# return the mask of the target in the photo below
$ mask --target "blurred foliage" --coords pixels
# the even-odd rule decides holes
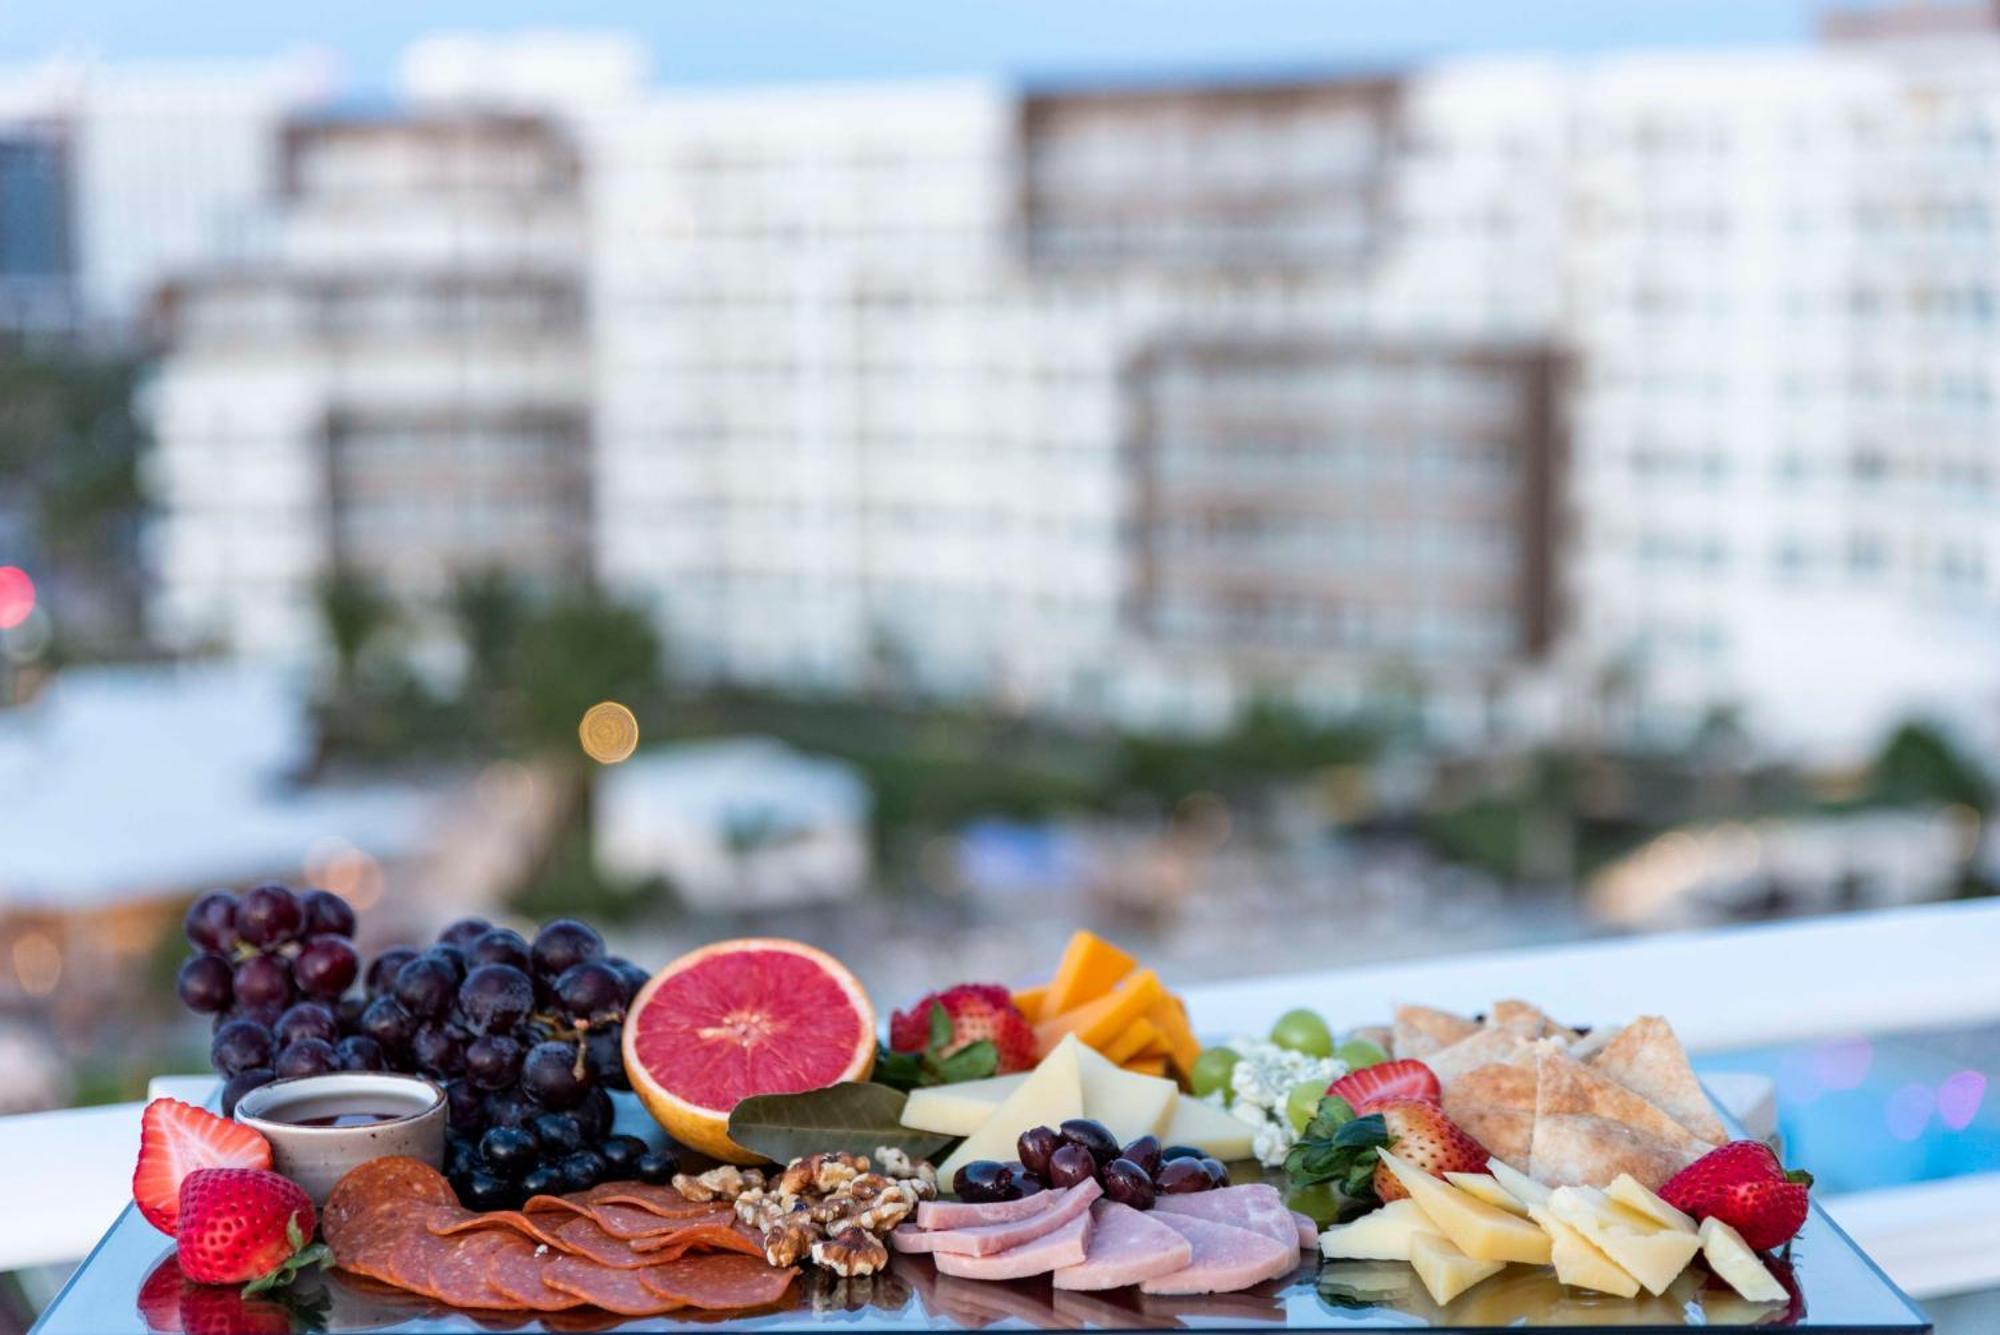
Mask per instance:
[[[521,629],[514,664],[520,697],[521,740],[530,745],[560,754],[577,754],[576,729],[586,709],[603,700],[644,701],[654,697],[662,685],[662,649],[651,620],[643,610],[617,601],[595,589],[585,589],[557,597],[535,608]]]
[[[1257,699],[1245,710],[1229,730],[1213,736],[1130,735],[1120,738],[1112,781],[1124,790],[1140,792],[1170,803],[1197,791],[1264,783],[1376,758],[1386,741],[1384,729],[1373,722],[1323,721],[1280,701]]]
[[[566,830],[530,881],[511,897],[513,909],[539,922],[560,915],[578,916],[594,923],[620,925],[669,911],[677,902],[670,888],[661,880],[625,881],[605,875],[594,858],[588,822],[578,821]]]
[[[24,521],[27,553],[41,582],[52,587],[60,580],[71,589],[87,591],[96,615],[91,630],[108,651],[129,650],[137,643],[139,621],[138,536],[144,506],[137,465],[145,436],[132,407],[140,370],[134,360],[67,350],[45,352],[0,346],[0,512],[15,511]],[[84,598],[76,598],[56,629],[75,638]]]
[[[1914,720],[1901,725],[1890,737],[1870,768],[1868,800],[1883,805],[1961,804],[1985,815],[1992,810],[1992,791],[1989,782],[1976,764],[1958,751],[1944,731],[1929,723]]]

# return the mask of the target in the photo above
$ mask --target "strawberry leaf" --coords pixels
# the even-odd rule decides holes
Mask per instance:
[[[1382,1114],[1355,1117],[1350,1106],[1336,1095],[1322,1099],[1319,1109],[1284,1161],[1287,1174],[1295,1188],[1334,1181],[1345,1196],[1357,1197],[1369,1194],[1378,1156],[1376,1151],[1392,1141]]]
[[[303,1270],[331,1263],[333,1259],[333,1251],[324,1242],[317,1242],[298,1250],[279,1266],[245,1285],[241,1291],[245,1297],[289,1284]],[[295,1218],[288,1222],[287,1235],[289,1240],[300,1237]]]
[[[928,1023],[929,1040],[928,1045],[928,1055],[939,1055],[948,1046],[953,1035],[953,1025],[949,1014],[941,1002],[933,1001],[929,1012]]]

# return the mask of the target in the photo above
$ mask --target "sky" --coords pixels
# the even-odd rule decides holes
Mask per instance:
[[[518,0],[352,0],[326,5],[273,4],[268,0],[204,0],[174,5],[151,0],[0,0],[0,61],[32,60],[63,51],[119,60],[241,59],[318,49],[336,53],[352,87],[385,90],[393,84],[396,54],[412,38],[439,30],[503,31],[553,27],[629,31],[648,42],[660,81],[714,83],[979,74],[1027,76],[1252,66],[1379,65],[1462,52],[1595,51],[1640,46],[1767,44],[1804,40],[1811,32],[1814,0],[625,0],[572,0],[559,6]]]

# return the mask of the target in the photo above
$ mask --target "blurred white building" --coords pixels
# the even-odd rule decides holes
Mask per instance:
[[[187,273],[165,289],[164,322],[171,350],[151,391],[150,415],[157,442],[148,479],[163,514],[152,535],[160,593],[152,611],[157,634],[177,647],[223,646],[253,657],[301,660],[320,642],[316,590],[337,569],[369,576],[418,617],[440,612],[457,573],[500,567],[542,584],[579,579],[590,567],[589,381],[580,164],[569,135],[544,117],[446,110],[417,116],[297,120],[285,131],[272,246],[256,259]]]
[[[265,203],[277,181],[285,119],[329,97],[333,81],[327,61],[308,55],[259,63],[147,66],[58,58],[30,65],[0,67],[0,328],[63,334],[89,331],[129,338],[162,281],[179,268],[256,245]]]
[[[1574,730],[1679,736],[1722,707],[1780,746],[1848,752],[1919,710],[2000,738],[2000,499],[1994,489],[2000,39],[1988,28],[1949,41],[1856,41],[1793,51],[1447,62],[1399,77],[1017,87],[986,82],[650,93],[631,48],[450,38],[411,53],[407,75],[422,119],[547,109],[579,151],[579,197],[544,241],[586,265],[587,329],[546,365],[572,375],[593,496],[587,537],[597,573],[653,606],[688,672],[787,687],[908,690],[1136,721],[1207,725],[1261,692],[1346,708],[1392,679],[1457,735]],[[170,622],[191,628],[223,543],[189,539],[162,563]],[[401,252],[366,247],[385,214],[299,204],[297,231],[380,264]],[[165,529],[212,500],[211,534],[252,510],[216,479],[251,476],[254,432],[242,459],[174,492]],[[208,368],[211,404],[233,397],[254,363],[183,338],[166,364],[169,388]],[[1223,349],[1236,371],[1201,394],[1165,394],[1162,350]],[[1481,391],[1476,368],[1505,361],[1548,368],[1550,393]],[[259,652],[303,651],[273,592],[267,632],[224,637]],[[1159,581],[1174,549],[1173,580],[1209,612],[1172,623]],[[199,428],[169,426],[162,457],[200,457]],[[271,464],[311,494],[331,485],[304,464]],[[1349,378],[1383,391],[1345,404],[1326,387]],[[349,549],[389,562],[387,528]],[[359,359],[354,393],[394,376]],[[1381,431],[1366,414],[1401,401],[1410,411]],[[1249,407],[1312,402],[1282,423]],[[255,576],[292,566],[228,557]]]
[[[689,908],[717,912],[773,908],[852,897],[867,885],[871,863],[868,823],[871,801],[866,782],[854,768],[829,758],[805,755],[767,737],[742,737],[656,749],[603,771],[593,803],[595,856],[605,871],[631,880],[661,878]]]

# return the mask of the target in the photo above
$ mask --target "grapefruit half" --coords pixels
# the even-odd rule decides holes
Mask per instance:
[[[632,1001],[623,1029],[623,1060],[630,1084],[654,1117],[680,1142],[717,1158],[743,1164],[761,1159],[728,1139],[729,1113],[741,1099],[758,1094],[801,1092],[869,1077],[876,1053],[876,1020],[873,1008],[855,975],[828,954],[804,943],[772,937],[718,942],[683,955],[655,974]]]

